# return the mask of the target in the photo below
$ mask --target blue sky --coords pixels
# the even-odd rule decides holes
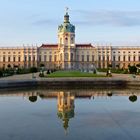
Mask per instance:
[[[6,45],[10,46],[15,45],[30,44],[36,44],[40,45],[43,43],[57,43],[57,31],[58,25],[63,22],[63,18],[65,11],[65,7],[69,7],[70,20],[72,24],[76,25],[76,42],[79,43],[107,44],[115,44],[113,45],[127,44],[140,45],[140,0],[79,0],[0,0],[0,46],[4,46]]]

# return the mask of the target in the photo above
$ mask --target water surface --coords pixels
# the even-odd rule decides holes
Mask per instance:
[[[113,140],[111,139],[120,140],[140,140],[140,135],[139,131],[140,129],[140,91],[128,90],[119,91],[115,90],[114,91],[106,90],[32,90],[26,91],[7,91],[0,92],[0,139],[3,140],[79,140]]]

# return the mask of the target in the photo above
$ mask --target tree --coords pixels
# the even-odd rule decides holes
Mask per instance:
[[[136,74],[137,70],[137,67],[135,66],[129,66],[129,72],[132,74]]]
[[[37,96],[29,96],[29,101],[32,102],[36,102],[37,100]]]
[[[129,95],[129,99],[132,103],[133,102],[137,101],[137,96],[135,95],[131,95],[130,97]]]
[[[140,68],[140,63],[135,66],[139,68]]]
[[[40,65],[41,68],[45,66],[42,62]]]
[[[108,68],[112,68],[112,64],[108,64]]]
[[[116,66],[119,70],[119,64],[118,64]]]
[[[1,69],[0,71],[0,77],[4,76],[3,75],[3,71]]]
[[[137,69],[137,73],[139,74],[140,68],[140,63],[136,65]]]
[[[30,70],[31,73],[35,73],[39,71],[38,70],[36,67],[31,67]]]
[[[41,70],[40,73],[41,71],[40,75],[39,73],[40,77],[44,77],[44,66],[45,66],[42,62],[40,65]]]
[[[35,67],[31,67],[30,70],[30,71],[32,74],[32,78],[36,78],[34,77],[34,73],[35,73],[39,70]]]

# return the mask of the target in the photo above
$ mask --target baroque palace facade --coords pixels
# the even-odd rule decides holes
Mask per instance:
[[[87,71],[92,70],[96,68],[107,68],[109,64],[111,64],[113,68],[128,68],[129,65],[135,65],[139,63],[140,63],[140,47],[138,46],[110,46],[95,46],[91,44],[76,44],[75,41],[75,26],[70,23],[69,18],[68,11],[64,16],[64,22],[58,28],[58,44],[43,44],[39,47],[35,46],[30,46],[32,47],[27,46],[17,47],[1,47],[0,50],[0,68],[7,68],[10,64],[10,67],[14,67],[27,68],[33,67],[34,66],[39,68],[40,64],[44,64],[45,68],[48,69],[63,69],[68,70],[73,69]]]

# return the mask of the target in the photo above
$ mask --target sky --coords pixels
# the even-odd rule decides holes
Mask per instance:
[[[75,25],[76,29],[76,43],[90,43],[100,45],[105,45],[109,44],[116,45],[140,45],[140,0],[0,0],[0,46],[13,46],[32,45],[40,45],[43,43],[57,43],[57,35],[58,25],[63,24],[63,17],[65,13],[65,7],[69,7],[70,22]]]

